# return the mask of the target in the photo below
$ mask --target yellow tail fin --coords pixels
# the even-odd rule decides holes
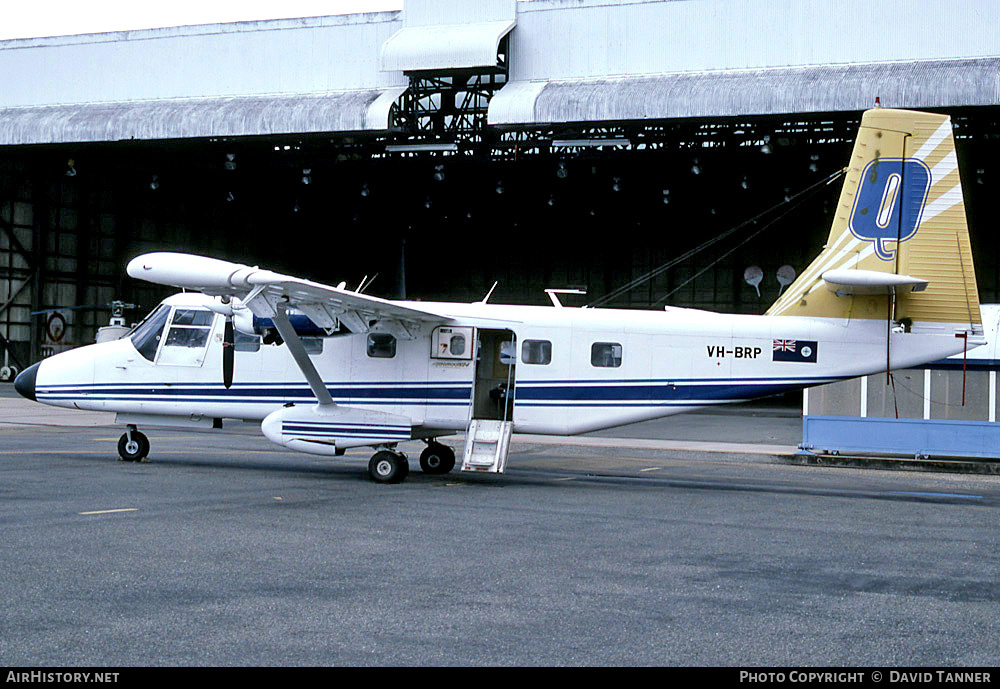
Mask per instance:
[[[864,113],[830,235],[824,250],[769,309],[767,314],[872,319],[886,319],[890,312],[894,321],[910,321],[915,329],[941,330],[943,324],[956,324],[965,330],[981,323],[977,288],[950,117],[944,115],[891,109],[874,109]],[[887,299],[892,284],[896,299]]]

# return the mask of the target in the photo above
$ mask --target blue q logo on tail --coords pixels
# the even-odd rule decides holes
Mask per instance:
[[[873,242],[875,254],[881,259],[887,261],[893,259],[900,243],[913,237],[917,232],[931,182],[931,173],[923,161],[915,158],[880,158],[869,162],[862,172],[860,184],[851,214],[849,226],[852,234],[860,240]],[[890,243],[896,244],[893,248],[889,248]]]

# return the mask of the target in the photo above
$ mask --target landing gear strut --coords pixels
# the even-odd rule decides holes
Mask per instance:
[[[118,442],[118,452],[122,461],[142,461],[148,454],[150,447],[149,439],[142,433],[136,430],[135,426],[130,425],[126,433],[122,435]]]
[[[454,468],[456,460],[454,449],[435,441],[430,441],[419,457],[420,465],[424,473],[437,475],[449,473]]]
[[[386,449],[376,452],[370,459],[368,467],[369,475],[376,483],[398,483],[404,480],[409,472],[409,465],[405,455],[394,450]]]

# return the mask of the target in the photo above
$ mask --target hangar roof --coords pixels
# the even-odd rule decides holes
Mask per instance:
[[[187,27],[0,42],[0,145],[131,138],[178,138],[331,131],[387,130],[389,108],[408,84],[407,71],[485,66],[494,61],[501,37],[510,32],[509,78],[489,104],[489,124],[516,125],[858,110],[870,106],[878,95],[887,107],[922,107],[1000,104],[1000,32],[1000,4],[990,0],[881,0],[521,0],[405,0],[403,11]]]
[[[599,78],[511,82],[494,97],[489,107],[489,123],[495,125],[638,120],[861,110],[874,106],[876,95],[884,106],[918,108],[1000,104],[1000,58],[968,58],[962,59],[805,66],[621,76]]]

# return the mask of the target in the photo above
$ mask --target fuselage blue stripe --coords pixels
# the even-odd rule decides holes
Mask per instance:
[[[722,400],[742,400],[800,388],[804,384],[816,384],[836,380],[842,377],[769,379],[765,382],[751,382],[751,378],[718,379],[707,382],[694,379],[663,384],[646,379],[631,381],[627,384],[604,381],[575,381],[571,384],[538,384],[533,381],[517,384],[514,390],[515,403],[522,406],[648,406],[683,403],[709,403]],[[315,399],[312,391],[302,383],[288,388],[247,387],[227,389],[216,383],[214,388],[151,383],[111,387],[101,385],[39,386],[35,396],[41,401],[140,401],[257,404],[280,404],[292,399],[305,401]],[[328,387],[334,400],[339,403],[381,405],[467,406],[471,395],[472,387],[397,387],[387,384],[380,388]]]

